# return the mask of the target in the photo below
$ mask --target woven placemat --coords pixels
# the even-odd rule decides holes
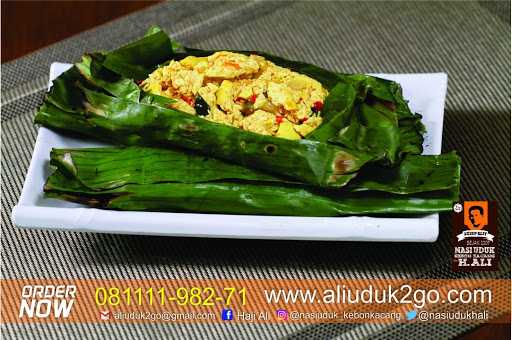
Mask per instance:
[[[268,51],[285,57],[314,63],[329,69],[350,72],[408,73],[413,72],[448,72],[449,80],[443,137],[443,152],[456,149],[463,159],[461,200],[487,199],[499,201],[500,267],[496,273],[474,273],[473,277],[502,278],[510,276],[510,17],[509,2],[237,2],[172,2],[152,7],[65,40],[30,55],[2,65],[2,230],[2,278],[259,278],[454,278],[463,276],[451,271],[451,224],[449,215],[442,215],[439,240],[432,244],[321,242],[197,239],[78,233],[17,229],[11,224],[10,213],[19,197],[37,133],[32,121],[35,110],[42,98],[48,79],[49,66],[53,61],[74,62],[86,51],[107,50],[137,38],[152,24],[157,24],[187,45],[203,48],[251,49]],[[253,324],[125,324],[109,324],[35,324],[19,326],[3,325],[4,334],[11,338],[99,338],[106,339],[133,338],[337,338],[450,338],[471,329],[472,325],[431,325],[403,324],[395,326],[338,324],[304,325],[285,323],[273,325]]]

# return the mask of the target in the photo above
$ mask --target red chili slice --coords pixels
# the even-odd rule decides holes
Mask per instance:
[[[257,96],[258,95],[254,94],[250,97],[249,101],[253,103],[253,105],[256,101]]]
[[[188,105],[193,106],[194,102],[194,98],[186,96],[181,96],[181,99],[185,101]]]
[[[321,111],[323,108],[323,102],[319,101],[317,101],[313,104],[312,111],[316,113],[317,112]]]
[[[284,117],[279,115],[276,115],[276,122],[277,124],[281,124],[283,121]]]

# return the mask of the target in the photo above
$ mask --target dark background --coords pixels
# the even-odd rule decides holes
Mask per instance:
[[[20,1],[13,0],[9,1],[1,0],[1,7],[2,14],[1,19],[1,63],[6,62],[73,35],[116,18],[152,5],[162,1]]]
[[[7,62],[22,56],[53,43],[116,18],[161,2],[162,1],[12,1],[2,0],[1,5],[1,63]],[[509,324],[500,325],[493,324],[483,326],[459,338],[464,340],[485,338],[510,339],[511,330]],[[500,321],[504,323],[510,323],[510,315],[503,317]]]

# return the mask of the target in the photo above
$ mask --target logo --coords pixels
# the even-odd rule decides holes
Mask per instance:
[[[453,225],[454,230],[453,237],[454,254],[452,265],[454,271],[489,271],[496,270],[497,266],[497,255],[495,250],[497,231],[497,204],[493,201],[464,201],[466,202],[454,204]]]
[[[100,311],[100,320],[109,320],[110,318],[110,311]]]
[[[287,310],[282,309],[278,309],[277,311],[276,309],[276,316],[278,320],[284,321],[288,320],[288,316],[289,314]]]
[[[464,222],[465,226],[471,230],[480,230],[484,228],[484,227],[488,225],[488,201],[470,201],[468,202],[464,202]]]
[[[27,285],[23,287],[21,294],[21,299],[19,311],[19,318],[26,316],[29,318],[47,318],[51,316],[57,319],[62,318],[68,318],[72,308],[76,294],[76,285]]]
[[[233,310],[231,309],[223,309],[221,313],[221,316],[222,320],[229,321],[233,320]]]
[[[407,312],[406,313],[406,320],[410,321],[411,320],[415,319],[417,315],[417,311],[415,310],[411,310]]]

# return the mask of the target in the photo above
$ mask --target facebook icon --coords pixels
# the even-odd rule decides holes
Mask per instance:
[[[229,320],[227,321],[233,320],[233,313],[232,309],[223,309],[221,315],[222,320]]]

